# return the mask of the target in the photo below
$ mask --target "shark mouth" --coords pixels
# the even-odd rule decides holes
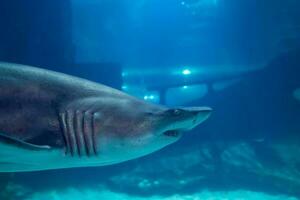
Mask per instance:
[[[176,137],[180,136],[180,131],[178,130],[168,130],[169,131],[165,131],[163,134],[166,136],[172,137]]]

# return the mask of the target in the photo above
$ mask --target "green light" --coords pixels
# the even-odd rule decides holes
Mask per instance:
[[[184,69],[182,72],[183,75],[190,75],[191,73],[192,72],[188,69]]]
[[[153,95],[145,95],[144,98],[144,100],[154,100],[155,98],[155,96]]]

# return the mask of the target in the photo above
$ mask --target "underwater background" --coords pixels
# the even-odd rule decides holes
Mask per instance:
[[[1,0],[0,5],[0,61],[30,65],[74,75],[108,85],[147,101],[173,106],[211,106],[214,111],[209,119],[175,143],[159,151],[141,158],[112,166],[16,173],[0,173],[0,200],[92,200],[96,199],[157,200],[250,200],[254,199],[275,200],[300,200],[300,21],[300,1],[296,0],[135,0],[25,0]]]

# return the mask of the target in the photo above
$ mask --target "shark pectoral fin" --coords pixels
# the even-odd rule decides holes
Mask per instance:
[[[48,155],[52,148],[48,146],[36,145],[25,142],[18,139],[14,138],[1,134],[0,135],[0,172],[7,172],[28,171],[32,171],[42,169],[41,164],[43,162],[42,158],[46,155]]]
[[[11,137],[0,134],[0,147],[1,151],[6,150],[12,150],[16,149],[20,150],[20,149],[24,150],[33,151],[50,150],[52,148],[50,147],[45,145],[45,146],[36,145],[25,142]]]

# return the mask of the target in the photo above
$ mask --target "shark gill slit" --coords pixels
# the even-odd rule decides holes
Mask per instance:
[[[91,116],[90,112],[86,111],[85,113],[84,111],[83,122],[83,133],[85,141],[87,153],[88,156],[90,156],[93,150],[92,144],[91,139],[92,141],[91,132],[92,134],[91,129]]]
[[[63,136],[65,143],[65,154],[68,154],[70,150],[70,143],[67,131],[66,118],[66,114],[64,113],[60,113],[60,118],[59,116],[62,132],[63,132]]]
[[[92,138],[93,146],[94,154],[96,155],[98,154],[97,149],[97,144],[96,133],[96,129],[95,131],[96,127],[95,118],[96,113],[93,113],[92,116],[91,124],[92,130]]]
[[[84,117],[85,113],[84,112],[80,112],[78,115],[78,132],[80,135],[82,139],[83,145],[83,147],[87,156],[91,156],[90,155],[88,144],[88,139],[86,135],[85,134],[84,127],[85,121]]]
[[[93,154],[96,155],[98,154],[97,150],[96,135],[95,128],[96,130],[95,114],[88,111],[82,112],[64,111],[66,112],[61,113],[59,118],[60,118],[61,127],[65,143],[65,155],[70,153],[72,157],[78,154],[79,157],[82,157],[84,150],[87,156],[89,156]]]
[[[81,157],[81,155],[82,155],[85,148],[85,145],[83,137],[82,128],[82,113],[79,111],[75,111],[74,118],[74,128],[77,144],[77,148],[79,157]]]
[[[73,112],[71,111],[67,111],[66,114],[67,118],[66,116],[67,122],[66,120],[67,124],[67,131],[69,138],[70,146],[69,144],[70,148],[70,152],[73,157],[77,150],[76,144],[76,140],[74,131],[73,126]]]

